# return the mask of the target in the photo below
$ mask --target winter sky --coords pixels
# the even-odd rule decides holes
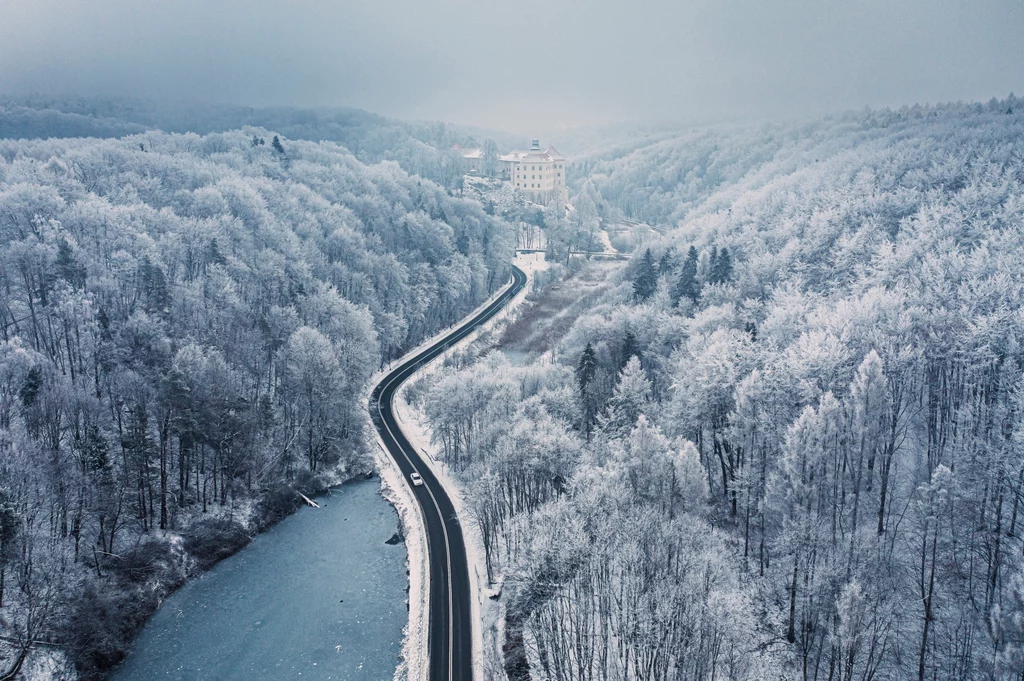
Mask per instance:
[[[0,0],[0,92],[22,94],[122,95],[266,105],[346,105],[404,118],[446,120],[525,132],[532,128],[624,120],[701,121],[800,116],[853,108],[957,100],[981,100],[1024,92],[1024,0]]]

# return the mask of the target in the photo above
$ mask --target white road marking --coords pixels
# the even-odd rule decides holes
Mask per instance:
[[[436,498],[429,485],[424,485],[430,496],[441,523],[444,537],[447,569],[447,583],[449,602],[448,623],[449,639],[448,679],[452,681],[454,677],[454,628],[452,624],[454,614],[450,543],[446,523]],[[415,472],[419,470],[388,424],[383,414],[382,394],[408,369],[414,369],[423,361],[422,357],[413,359],[408,363],[391,372],[383,383],[378,384],[377,410],[380,418],[392,439]],[[500,302],[499,311],[515,294],[511,294],[517,283],[513,272],[513,280],[505,291],[494,303]],[[444,341],[442,346],[443,350],[447,350],[452,336],[477,323],[475,319],[453,331]],[[395,393],[388,405],[393,416]],[[412,371],[409,375],[398,381],[399,384],[408,379],[416,371]],[[429,354],[434,348],[430,348],[423,354]],[[408,481],[407,476],[402,476]]]

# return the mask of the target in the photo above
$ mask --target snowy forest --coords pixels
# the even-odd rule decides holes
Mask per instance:
[[[364,401],[367,379],[387,361],[468,313],[508,280],[515,234],[475,202],[454,197],[439,184],[405,172],[393,161],[366,166],[338,144],[297,141],[258,127],[206,135],[150,132],[113,139],[0,140],[0,623],[15,655],[4,662],[3,679],[12,678],[32,646],[58,646],[84,679],[97,678],[122,658],[133,632],[172,588],[247,543],[252,534],[295,509],[299,495],[373,470]]]
[[[1024,679],[1024,373],[1024,105],[1013,97],[989,102],[860,112],[805,123],[737,126],[680,133],[577,159],[574,203],[591,202],[606,216],[635,218],[659,227],[621,268],[567,257],[537,281],[523,317],[577,282],[606,279],[591,297],[560,309],[561,332],[525,352],[504,333],[479,342],[433,378],[411,387],[409,401],[428,417],[435,443],[460,481],[484,546],[488,580],[502,589],[501,658],[491,663],[513,681],[775,679],[822,681]]]
[[[244,545],[316,492],[374,470],[365,395],[373,373],[471,312],[508,282],[516,246],[547,251],[522,307],[407,390],[463,494],[501,616],[499,654],[486,662],[487,678],[515,681],[1024,680],[1024,268],[1024,104],[1013,99],[864,111],[799,122],[577,134],[567,176],[572,207],[567,213],[531,204],[493,178],[464,183],[454,146],[483,140],[492,154],[521,140],[444,124],[406,124],[356,110],[180,108],[107,100],[1,99],[0,108],[0,639],[13,653],[0,670],[10,680],[33,649],[60,649],[80,679],[100,679],[125,656],[135,632],[171,591]]]

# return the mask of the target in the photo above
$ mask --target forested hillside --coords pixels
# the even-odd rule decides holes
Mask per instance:
[[[247,542],[249,535],[295,507],[299,495],[373,468],[365,449],[363,395],[369,374],[389,359],[470,311],[508,278],[515,233],[473,202],[451,198],[439,185],[405,173],[393,161],[367,166],[333,143],[293,142],[261,128],[208,135],[149,133],[117,140],[0,141],[0,633],[13,650],[0,674],[20,664],[31,643],[48,642],[67,652],[83,678],[91,678],[120,659],[132,632],[172,587]]]
[[[154,130],[176,133],[220,133],[249,126],[267,128],[289,139],[337,142],[366,164],[388,160],[397,161],[404,170],[452,188],[462,179],[461,156],[452,146],[477,147],[500,144],[505,148],[525,145],[527,141],[514,135],[442,123],[411,123],[392,119],[360,109],[346,108],[255,107],[209,103],[157,102],[137,99],[88,97],[74,98],[0,96],[0,138],[19,139],[44,139],[54,137],[117,137]]]
[[[447,374],[422,400],[438,442],[463,479],[485,543],[490,574],[504,581],[505,667],[511,679],[1020,679],[1024,663],[1024,426],[1024,350],[1024,113],[1011,101],[855,114],[813,123],[691,133],[598,165],[593,180],[607,206],[655,222],[679,225],[639,250],[601,302],[576,322],[553,352],[520,369],[495,356]]]
[[[781,176],[825,161],[841,151],[896,143],[907,144],[920,137],[942,137],[972,125],[986,114],[998,116],[1020,108],[1020,101],[1012,96],[1006,100],[993,100],[985,104],[933,106],[853,113],[797,124],[774,123],[752,126],[727,126],[697,129],[676,135],[654,134],[647,144],[641,139],[606,150],[583,153],[576,159],[576,181],[593,180],[612,213],[656,224],[675,225],[696,210],[727,208],[737,191],[753,190]],[[920,158],[921,163],[932,163],[935,159]],[[714,194],[716,202],[707,203]]]

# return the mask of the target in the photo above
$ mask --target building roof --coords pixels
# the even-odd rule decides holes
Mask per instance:
[[[565,161],[565,157],[560,154],[554,147],[548,147],[545,151],[536,150],[536,149],[528,151],[516,151],[509,154],[500,156],[500,160],[508,162],[542,162]]]

